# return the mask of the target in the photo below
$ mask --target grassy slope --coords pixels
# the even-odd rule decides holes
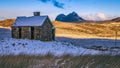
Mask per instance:
[[[115,36],[115,31],[118,30],[118,35],[120,38],[120,31],[119,33],[120,29],[120,23],[118,22],[104,23],[78,23],[80,24],[76,23],[78,24],[73,23],[69,23],[59,22],[54,22],[55,27],[57,28],[56,31],[56,35],[59,36],[66,36],[76,38],[92,38],[101,37],[114,38]]]
[[[11,27],[15,20],[16,19],[8,19],[0,21],[0,26],[7,27]]]
[[[23,55],[15,56],[10,55],[8,56],[0,56],[0,68],[119,68],[120,66],[119,64],[120,60],[119,58],[120,56],[78,56],[74,57],[69,55],[62,56],[60,57],[56,57],[51,55],[41,56],[27,56]]]

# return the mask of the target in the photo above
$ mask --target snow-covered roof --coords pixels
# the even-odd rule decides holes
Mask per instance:
[[[47,18],[49,16],[34,16],[30,17],[17,17],[17,18],[14,24],[12,25],[15,26],[42,26],[42,25]]]

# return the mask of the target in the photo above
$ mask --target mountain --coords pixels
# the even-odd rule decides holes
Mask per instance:
[[[64,21],[64,18],[67,17],[63,14],[59,14],[56,18],[55,20],[58,21]]]
[[[81,22],[86,21],[75,12],[73,12],[69,14],[68,15],[60,14],[57,16],[55,20],[57,21],[66,22]]]
[[[112,21],[116,22],[120,22],[120,17],[119,17],[112,19]]]

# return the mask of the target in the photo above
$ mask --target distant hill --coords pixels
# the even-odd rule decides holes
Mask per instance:
[[[15,21],[15,19],[7,19],[5,20],[1,20],[0,22],[0,26],[7,27],[11,27],[12,25]]]
[[[110,21],[119,22],[120,22],[120,17],[118,17],[113,19]]]
[[[73,12],[67,15],[61,14],[60,14],[57,16],[55,20],[57,21],[66,22],[82,22],[86,20],[84,19],[77,14],[76,12]]]
[[[106,23],[102,22],[98,22],[98,23],[95,22],[91,23],[93,22],[87,23],[89,22],[79,23],[69,23],[56,21],[55,20],[54,25],[56,28],[56,36],[66,37],[81,38],[101,38],[99,37],[104,38],[102,37],[106,38],[110,38],[114,39],[116,34],[115,35],[115,31],[118,31],[118,36],[120,40],[120,30],[119,26],[120,28],[120,23],[116,22],[112,22],[108,23],[104,22]]]

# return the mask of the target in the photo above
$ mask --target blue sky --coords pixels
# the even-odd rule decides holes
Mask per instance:
[[[105,15],[116,16],[120,16],[120,0],[0,0],[0,18],[8,18],[20,16],[32,16],[32,12],[36,11],[40,11],[41,13],[41,15],[49,15],[52,20],[54,20],[54,19],[57,15],[62,13],[67,14],[73,11],[77,12],[80,16],[82,16],[87,15],[84,17],[90,16],[88,15],[100,13]]]

